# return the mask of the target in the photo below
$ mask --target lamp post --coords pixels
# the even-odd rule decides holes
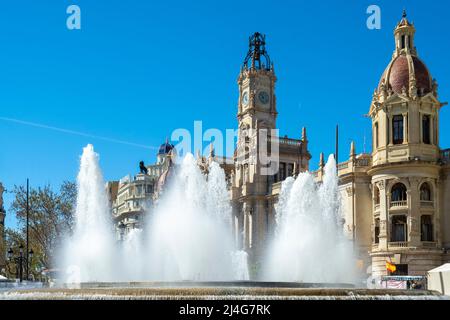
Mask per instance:
[[[24,258],[24,246],[21,244],[19,247],[19,255],[15,257],[14,256],[14,252],[11,247],[7,252],[8,260],[15,263],[16,265],[16,271],[17,269],[16,275],[21,283],[23,280],[23,275],[24,259],[27,264],[29,259],[31,261],[32,258],[34,253],[32,249],[28,252],[28,258]],[[28,280],[28,276],[27,274],[27,279],[25,280]]]

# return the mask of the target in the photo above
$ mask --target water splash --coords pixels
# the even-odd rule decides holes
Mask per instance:
[[[78,178],[78,193],[75,217],[75,232],[68,240],[64,250],[62,266],[69,273],[64,282],[71,283],[105,281],[165,281],[188,280],[214,281],[237,280],[248,280],[247,255],[234,249],[231,226],[231,207],[229,201],[224,172],[217,163],[210,163],[208,176],[201,172],[193,156],[189,153],[183,160],[181,166],[176,168],[157,205],[149,213],[143,230],[131,230],[122,242],[116,241],[105,185],[99,165],[99,158],[91,144],[83,149]]]
[[[234,249],[231,226],[231,208],[226,187],[224,172],[217,163],[211,163],[208,176],[202,174],[193,156],[189,153],[184,159],[168,190],[163,196],[151,219],[148,243],[153,244],[149,252],[151,260],[158,262],[152,266],[151,276],[163,280],[199,280],[204,281],[235,280],[242,279],[242,275],[236,275],[233,271],[233,256]]]
[[[93,146],[89,144],[83,150],[80,162],[80,170],[77,179],[77,198],[75,214],[75,226],[73,236],[68,240],[64,256],[64,265],[69,274],[66,282],[105,281],[109,281],[113,280],[114,256],[115,241],[112,232],[111,212],[103,178],[99,165],[99,158],[98,154],[94,152]]]
[[[331,155],[324,169],[324,179],[321,185],[316,184],[313,176],[309,173],[302,173],[295,179],[291,177],[283,182],[278,204],[276,208],[276,228],[273,243],[269,251],[264,270],[264,278],[274,281],[327,282],[353,282],[355,261],[353,257],[351,243],[343,234],[341,222],[342,217],[340,204],[336,163]]]

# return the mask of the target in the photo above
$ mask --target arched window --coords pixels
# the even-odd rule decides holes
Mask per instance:
[[[430,215],[424,215],[422,216],[421,217],[421,241],[425,241],[432,242],[433,240],[433,228],[432,219]]]
[[[374,203],[375,205],[379,205],[380,203],[380,192],[378,187],[376,186],[375,185],[374,196]]]
[[[423,201],[432,201],[431,192],[431,191],[430,187],[428,183],[423,183],[420,188],[420,200]]]
[[[407,190],[404,184],[400,183],[396,183],[392,188],[391,193],[391,201],[396,202],[402,201],[406,201],[407,199]]]

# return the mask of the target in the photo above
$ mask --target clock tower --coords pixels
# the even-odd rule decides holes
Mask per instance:
[[[238,114],[239,128],[245,127],[255,129],[259,128],[274,129],[277,115],[276,107],[275,86],[276,78],[272,63],[265,47],[265,36],[257,32],[249,38],[249,50],[242,66],[238,80],[239,90]]]
[[[267,168],[267,164],[259,158],[259,153],[264,150],[271,150],[270,141],[266,138],[271,136],[272,130],[276,128],[276,119],[277,115],[275,89],[276,78],[272,62],[266,50],[265,35],[256,32],[249,39],[249,49],[238,78],[239,93],[237,117],[239,126],[237,147],[235,153],[235,163],[234,174],[232,178],[232,186],[235,221],[236,240],[240,247],[250,253],[250,258],[255,258],[259,255],[267,237],[268,219],[268,203],[266,197],[269,186],[269,177],[263,168]]]

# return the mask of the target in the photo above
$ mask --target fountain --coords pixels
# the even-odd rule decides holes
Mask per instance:
[[[276,226],[275,235],[266,260],[264,272],[264,277],[273,281],[282,281],[336,283],[354,283],[356,261],[352,253],[352,243],[344,237],[342,226],[340,222],[343,218],[341,214],[336,163],[332,155],[331,155],[324,169],[324,178],[322,184],[318,185],[310,173],[300,173],[296,179],[289,177],[283,182],[278,204],[276,208]]]
[[[111,217],[104,181],[99,165],[99,155],[95,153],[92,145],[87,145],[83,150],[80,162],[80,168],[77,180],[77,198],[75,216],[75,226],[73,235],[69,238],[62,253],[62,264],[67,272],[67,282],[83,282],[95,280],[100,281],[114,281],[115,251]]]
[[[69,275],[64,282],[74,283],[124,281],[219,281],[248,280],[247,259],[246,253],[235,250],[231,233],[231,208],[228,199],[224,172],[217,163],[211,163],[207,176],[201,172],[193,156],[188,153],[174,174],[156,206],[148,216],[144,230],[134,230],[127,234],[122,243],[115,241],[111,214],[97,155],[90,144],[83,151],[78,178],[78,195],[75,216],[76,220],[74,234],[68,241],[63,262],[64,269],[69,271]]]
[[[442,299],[440,295],[428,291],[380,290],[356,288],[352,285],[344,284],[354,282],[354,261],[351,244],[342,233],[340,204],[335,161],[331,155],[326,166],[323,182],[318,185],[310,173],[301,173],[296,179],[290,178],[283,182],[276,211],[276,232],[266,256],[261,281],[250,281],[246,252],[237,250],[234,246],[231,229],[231,210],[223,171],[217,163],[211,163],[207,175],[201,172],[193,156],[189,153],[179,166],[173,170],[156,206],[149,214],[142,230],[131,230],[121,242],[115,239],[111,213],[97,155],[91,144],[83,148],[78,179],[78,195],[75,216],[75,227],[73,235],[69,237],[58,262],[59,266],[67,271],[63,283],[53,288],[12,290],[0,294],[1,299],[315,299]]]

